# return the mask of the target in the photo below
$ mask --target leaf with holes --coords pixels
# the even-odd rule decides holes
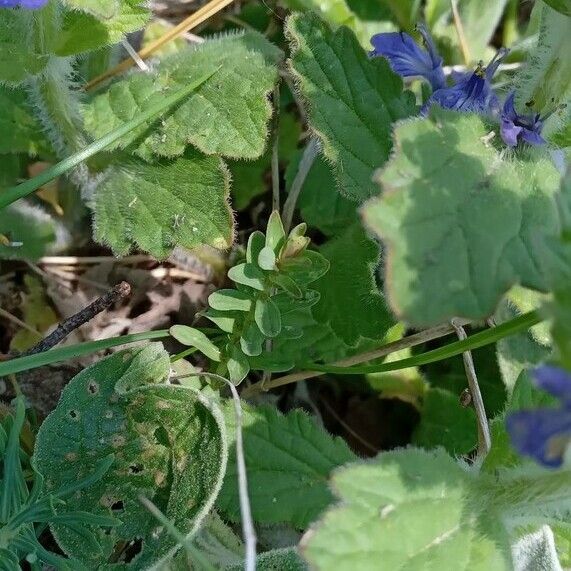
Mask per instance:
[[[329,272],[312,285],[322,295],[312,310],[317,322],[329,324],[337,336],[348,345],[355,345],[361,338],[382,339],[394,322],[387,308],[385,301],[376,284],[375,274],[380,258],[380,251],[378,245],[367,237],[360,224],[354,224],[347,229],[345,233],[325,244],[320,251],[331,263]]]
[[[356,463],[336,471],[332,479],[332,487],[341,502],[330,509],[312,528],[301,541],[301,552],[315,570],[358,571],[376,571],[381,568],[414,570],[427,569],[454,569],[460,571],[506,571],[512,568],[509,546],[504,536],[491,525],[484,526],[484,521],[478,521],[478,494],[472,487],[472,477],[443,451],[427,452],[416,449],[409,449],[384,453],[367,462]]]
[[[112,167],[96,192],[94,220],[96,239],[110,246],[118,254],[124,254],[136,245],[160,258],[166,258],[175,245],[192,248],[202,244],[207,244],[222,249],[229,247],[233,239],[233,222],[230,208],[228,204],[229,184],[227,170],[219,158],[205,156],[189,147],[183,157],[172,160],[163,160],[153,165],[134,160]]]
[[[149,159],[153,154],[168,157],[180,156],[189,143],[207,154],[219,154],[229,158],[255,159],[261,156],[266,146],[267,126],[271,113],[268,95],[277,80],[277,69],[275,65],[280,58],[280,51],[254,31],[241,34],[233,34],[214,39],[164,59],[155,73],[136,73],[114,84],[104,93],[95,97],[84,109],[87,128],[96,139],[134,118],[144,110],[169,94],[187,85],[190,79],[213,73],[212,77],[193,92],[183,103],[154,123],[154,127],[149,130],[149,123],[133,131],[117,142],[113,148],[130,146],[139,155]]]
[[[322,142],[324,155],[332,163],[339,191],[355,200],[362,200],[376,193],[375,185],[372,179],[374,171],[385,163],[392,149],[392,126],[394,121],[412,115],[416,108],[412,94],[403,91],[401,78],[392,71],[384,58],[370,59],[350,30],[342,28],[334,32],[313,13],[293,15],[287,22],[286,31],[292,46],[291,68],[308,111],[310,126]]]
[[[243,404],[243,425],[245,456],[248,472],[248,482],[253,515],[256,522],[267,523],[288,522],[299,528],[304,528],[332,501],[332,496],[325,481],[333,469],[356,458],[342,439],[331,436],[303,411],[293,411],[284,416],[275,409],[267,406],[255,408]],[[232,521],[238,521],[240,513],[234,446],[231,446],[231,456],[223,487],[218,500],[218,506]],[[224,410],[231,444],[235,437],[235,421],[232,404],[228,402]]]
[[[219,409],[199,394],[185,387],[164,385],[170,369],[169,357],[160,344],[150,344],[143,348],[120,351],[82,371],[66,386],[56,409],[43,423],[37,436],[34,454],[35,465],[44,476],[47,489],[52,490],[89,474],[98,460],[114,453],[115,462],[103,478],[67,501],[65,510],[81,510],[103,515],[113,515],[122,522],[117,528],[93,529],[101,545],[100,553],[89,547],[81,536],[66,527],[54,523],[52,531],[62,549],[92,569],[146,569],[166,559],[177,550],[177,544],[138,500],[141,495],[151,499],[185,536],[193,536],[212,506],[225,471],[227,454],[225,430]]]
[[[411,324],[422,327],[449,320],[454,316],[477,320],[491,315],[503,295],[516,283],[544,292],[547,286],[542,267],[543,251],[541,236],[557,235],[560,224],[555,201],[561,175],[547,157],[529,161],[522,157],[505,157],[485,141],[489,130],[478,115],[435,111],[431,118],[402,122],[395,130],[395,154],[378,178],[384,194],[363,206],[364,221],[385,241],[387,254],[385,282],[389,301],[397,316]]]

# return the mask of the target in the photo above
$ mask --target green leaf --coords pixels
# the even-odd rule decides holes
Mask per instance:
[[[571,0],[544,0],[545,3],[555,10],[567,16],[571,16]]]
[[[276,255],[273,249],[268,246],[264,246],[260,252],[258,256],[257,262],[259,267],[264,270],[268,271],[272,271],[276,269]]]
[[[25,153],[31,155],[37,155],[41,152],[49,152],[50,146],[40,125],[32,114],[30,104],[24,90],[20,89],[8,89],[0,86],[0,132],[2,136],[0,140],[0,153]]]
[[[286,522],[303,529],[316,518],[331,502],[333,498],[327,486],[327,478],[333,469],[356,458],[341,438],[331,436],[303,411],[297,409],[284,416],[273,407],[265,406],[255,408],[242,403],[243,413],[242,420],[245,456],[248,472],[248,485],[253,517],[256,522],[263,524]],[[240,520],[240,514],[235,457],[235,448],[232,444],[227,472],[218,501],[218,508],[233,521]],[[231,442],[235,440],[235,419],[232,403],[227,402],[224,411]]]
[[[336,184],[332,170],[323,157],[318,157],[315,161],[306,178],[297,203],[303,219],[309,226],[313,226],[328,236],[337,236],[358,220],[356,212],[356,203],[336,192]],[[290,161],[285,175],[288,192],[295,177],[301,156],[301,151]]]
[[[395,154],[378,178],[384,190],[382,196],[369,202],[362,210],[367,225],[383,239],[387,248],[386,285],[390,305],[399,318],[420,327],[446,321],[456,316],[477,320],[491,315],[504,293],[518,282],[529,288],[546,291],[546,281],[541,269],[541,236],[557,234],[559,224],[554,197],[561,177],[549,159],[540,157],[533,161],[503,156],[483,139],[489,131],[478,115],[447,112],[440,110],[429,119],[419,119],[401,123],[395,130]]]
[[[217,361],[221,361],[221,354],[219,349],[208,338],[205,334],[195,328],[183,325],[175,325],[170,328],[169,332],[176,340],[185,345],[193,347],[197,349],[210,359]]]
[[[267,124],[272,112],[267,97],[277,79],[277,70],[274,64],[280,59],[280,51],[255,32],[242,34],[233,34],[214,39],[164,59],[155,73],[138,73],[115,83],[104,93],[96,97],[85,108],[86,127],[93,136],[97,138],[136,116],[144,109],[188,83],[189,79],[216,71],[215,75],[195,90],[191,96],[165,117],[151,131],[148,124],[131,133],[115,145],[121,148],[131,145],[139,155],[149,159],[154,154],[169,157],[180,156],[190,143],[206,154],[218,154],[231,158],[257,158],[264,152],[267,136]]]
[[[264,234],[260,231],[256,230],[249,235],[246,253],[246,262],[256,264],[260,253],[265,246],[265,238]]]
[[[313,569],[328,571],[332,569],[339,571],[376,571],[381,568],[414,570],[429,569],[454,569],[460,571],[506,571],[512,568],[508,545],[497,540],[497,533],[493,526],[481,527],[477,517],[477,509],[471,507],[471,477],[443,451],[427,452],[415,449],[383,453],[371,461],[352,464],[335,472],[332,479],[332,487],[341,502],[330,509],[302,540],[302,553]]]
[[[27,79],[29,75],[35,75],[43,71],[48,63],[50,56],[45,52],[41,40],[37,35],[38,30],[35,16],[32,11],[22,10],[0,9],[0,83],[15,87]]]
[[[230,353],[226,365],[231,382],[237,385],[247,376],[250,370],[250,365],[247,358],[242,352],[239,347],[231,346]]]
[[[255,265],[252,263],[243,263],[232,267],[227,274],[229,279],[238,284],[244,285],[260,291],[264,291],[265,287],[264,283],[265,277],[264,273]]]
[[[503,15],[508,0],[464,0],[458,4],[459,13],[463,26],[466,41],[472,60],[476,61],[487,56],[488,45]]]
[[[240,345],[243,352],[249,356],[257,356],[261,354],[263,349],[263,345],[266,338],[255,322],[251,322],[245,326],[240,339]]]
[[[477,446],[477,426],[475,414],[473,408],[463,408],[459,401],[458,395],[446,390],[435,388],[431,388],[425,393],[420,423],[417,425],[411,441],[418,446],[427,448],[444,447],[451,455],[458,455],[467,454]]]
[[[305,571],[308,569],[295,547],[286,547],[260,553],[256,555],[256,569],[259,571]],[[243,571],[244,564],[228,566],[224,571]]]
[[[392,71],[384,58],[369,58],[367,54],[359,45],[354,35],[347,28],[341,28],[334,33],[315,14],[305,13],[292,16],[287,22],[286,31],[292,46],[291,67],[306,105],[311,127],[322,143],[324,156],[331,162],[340,192],[356,200],[362,200],[374,194],[376,189],[372,179],[374,171],[385,163],[392,149],[392,122],[415,113],[414,99],[410,93],[403,92],[401,78]]]
[[[227,333],[232,333],[236,322],[236,317],[230,313],[229,313],[224,310],[217,310],[212,308],[205,311],[202,315],[214,323],[223,331]]]
[[[284,227],[279,213],[280,212],[273,210],[268,221],[266,232],[266,240],[265,245],[273,250],[277,256],[281,247],[286,237]]]
[[[211,308],[215,310],[224,311],[237,311],[246,312],[250,310],[252,303],[251,297],[246,293],[241,291],[230,289],[222,289],[214,292],[209,296],[208,301]]]
[[[112,167],[95,195],[94,233],[96,240],[109,245],[118,255],[127,253],[135,244],[159,258],[166,258],[175,245],[192,248],[202,244],[207,244],[222,249],[229,247],[233,239],[233,223],[228,201],[228,174],[223,164],[218,157],[207,157],[189,148],[183,157],[173,160],[163,160],[153,165],[138,161],[131,161]]]
[[[123,2],[119,2],[119,0],[64,0],[64,3],[68,6],[73,9],[79,10],[90,13],[98,17],[107,19],[111,18],[117,14],[119,7]]]
[[[497,358],[504,383],[508,392],[512,391],[516,381],[522,371],[532,367],[547,359],[551,351],[551,344],[547,324],[544,322],[527,331],[507,337],[497,343]],[[500,304],[494,316],[494,321],[498,324],[503,323],[528,311],[540,308],[547,296],[517,287],[509,291],[506,299]]]
[[[394,323],[375,281],[375,274],[380,258],[380,251],[378,245],[367,237],[362,227],[358,224],[354,224],[342,235],[332,240],[321,248],[321,252],[330,262],[330,271],[312,286],[322,295],[319,301],[313,308],[313,314],[318,322],[329,324],[335,333],[348,345],[354,345],[362,338],[381,339]]]
[[[98,461],[113,454],[114,462],[110,470],[98,481],[67,499],[65,508],[58,507],[58,514],[80,510],[99,515],[114,516],[122,523],[117,527],[92,530],[101,545],[102,553],[92,550],[83,537],[70,528],[53,524],[52,531],[62,549],[90,568],[110,569],[108,562],[114,550],[126,543],[141,541],[141,551],[130,563],[121,565],[125,569],[145,569],[164,561],[177,550],[177,544],[139,501],[139,495],[149,497],[184,535],[191,538],[213,505],[226,464],[226,446],[224,426],[218,409],[198,393],[184,387],[160,384],[168,377],[170,366],[168,355],[158,343],[142,348],[120,351],[79,373],[65,388],[58,406],[43,423],[36,438],[34,462],[44,476],[47,490],[75,483],[79,477],[88,475]]]
[[[24,200],[0,210],[0,231],[10,242],[10,246],[0,241],[0,259],[21,259],[36,260],[50,251],[64,248],[70,241],[69,233],[63,225],[40,207],[32,205]]]
[[[269,298],[267,299],[257,299],[255,307],[255,320],[261,332],[267,337],[272,338],[277,336],[281,330],[281,316],[278,306]]]
[[[56,37],[51,48],[57,56],[64,57],[98,49],[119,42],[126,34],[143,28],[150,18],[151,13],[141,0],[65,0],[71,9],[64,12],[59,32]]]

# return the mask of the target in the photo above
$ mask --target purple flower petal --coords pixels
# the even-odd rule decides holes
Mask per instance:
[[[566,449],[571,442],[571,411],[566,408],[554,409],[544,409],[521,411],[510,414],[506,419],[506,427],[514,447],[520,454],[534,458],[538,462],[545,466],[552,467],[557,467],[561,466]]]
[[[429,50],[427,51],[419,47],[410,35],[403,32],[399,33],[384,33],[374,35],[371,39],[371,43],[374,49],[370,53],[371,58],[382,56],[386,58],[394,71],[403,77],[422,77],[429,81],[434,90],[445,86],[445,80],[442,65],[442,59],[437,53],[431,38],[424,27],[418,27]]]
[[[533,372],[535,383],[538,387],[561,399],[567,405],[571,407],[571,374],[567,371],[558,367],[548,365],[544,365],[536,368]]]
[[[515,92],[511,92],[505,100],[501,113],[501,128],[500,130],[502,138],[507,145],[514,148],[520,140],[532,145],[541,145],[547,143],[540,134],[543,126],[543,119],[537,114],[518,114],[515,108]]]
[[[50,0],[0,0],[0,8],[9,8],[20,7],[32,10],[42,8]]]
[[[497,115],[499,111],[499,101],[491,85],[492,78],[499,65],[507,54],[508,50],[499,50],[490,63],[487,69],[480,65],[473,73],[455,76],[457,81],[454,86],[441,88],[435,91],[425,106],[425,110],[433,103],[437,103],[443,108],[466,112],[474,112],[484,114]]]

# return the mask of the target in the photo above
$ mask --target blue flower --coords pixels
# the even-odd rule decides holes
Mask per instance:
[[[497,115],[499,111],[499,100],[491,85],[491,81],[501,62],[509,52],[505,49],[500,49],[486,68],[480,63],[474,72],[459,76],[454,86],[440,88],[434,92],[422,110],[427,110],[432,103],[438,103],[441,107],[452,110]]]
[[[443,60],[437,52],[433,40],[424,25],[418,25],[417,29],[423,38],[426,49],[420,48],[409,34],[403,33],[383,33],[374,35],[370,40],[374,49],[368,54],[372,57],[385,56],[393,70],[404,78],[413,77],[423,77],[429,82],[434,90],[442,89],[446,84],[442,64]]]
[[[541,136],[541,132],[544,120],[538,113],[521,115],[517,113],[514,105],[515,95],[513,91],[505,100],[501,114],[500,132],[503,140],[509,147],[516,147],[519,139],[533,145],[539,145],[547,143]]]
[[[564,370],[553,366],[541,366],[534,371],[535,384],[539,387],[561,400],[561,406],[556,408],[543,408],[532,410],[524,410],[511,413],[506,419],[506,426],[514,447],[520,454],[531,457],[543,465],[550,467],[557,467],[561,466],[566,449],[571,442],[571,374]]]
[[[0,8],[10,8],[21,7],[25,9],[38,9],[43,7],[50,0],[0,0]]]

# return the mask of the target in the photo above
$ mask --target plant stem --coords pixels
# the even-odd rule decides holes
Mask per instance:
[[[285,202],[282,213],[282,219],[286,233],[290,230],[297,201],[305,181],[318,154],[319,146],[317,139],[312,138],[304,150],[299,166],[288,196]]]
[[[280,92],[279,81],[275,86],[273,94],[274,106],[273,137],[271,163],[272,185],[272,210],[280,211],[280,184],[279,161],[279,140],[280,110]]]
[[[488,453],[491,448],[491,437],[487,417],[483,400],[479,386],[471,351],[465,351],[462,355],[470,392],[475,411],[478,424],[478,457],[482,460]],[[453,319],[451,323],[455,330],[459,339],[462,340],[468,339],[464,328]]]
[[[446,359],[461,354],[466,351],[476,349],[495,342],[506,337],[528,329],[542,321],[543,317],[536,310],[522,315],[493,328],[478,333],[468,338],[416,356],[392,362],[360,367],[353,367],[329,365],[309,364],[305,367],[309,370],[274,379],[265,386],[267,390],[317,376],[324,373],[330,373],[346,375],[358,375],[399,370],[423,365]],[[351,358],[354,363],[364,362],[399,351],[405,348],[414,346],[431,339],[435,339],[451,333],[454,329],[448,324],[403,339],[386,345],[372,352],[368,352]],[[242,393],[243,397],[262,391],[261,383],[255,383]]]
[[[12,359],[0,363],[0,377],[51,364],[63,361],[125,344],[148,340],[154,340],[169,337],[170,335],[168,330],[158,330],[126,335],[100,340],[87,342],[63,347],[32,355]]]
[[[39,175],[16,186],[8,189],[0,193],[0,209],[32,193],[45,184],[60,176],[110,145],[134,129],[158,115],[188,95],[195,89],[210,78],[217,70],[205,75],[154,105],[130,121],[117,128],[85,148],[44,171]]]

